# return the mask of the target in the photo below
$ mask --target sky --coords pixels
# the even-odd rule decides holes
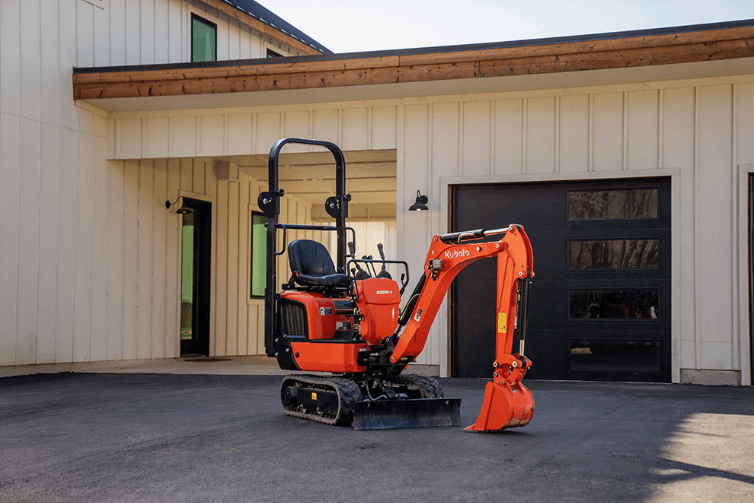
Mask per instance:
[[[747,19],[754,19],[754,0],[454,0],[257,0],[263,5],[335,53],[355,52],[510,41],[691,25]]]

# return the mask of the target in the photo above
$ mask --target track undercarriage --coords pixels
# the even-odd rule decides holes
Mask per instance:
[[[284,412],[288,415],[333,425],[352,425],[356,429],[381,429],[385,428],[460,425],[460,399],[443,399],[443,389],[435,378],[408,374],[392,377],[370,377],[359,375],[345,377],[305,375],[287,375],[281,384],[281,401]],[[401,422],[400,418],[411,418],[408,422]]]

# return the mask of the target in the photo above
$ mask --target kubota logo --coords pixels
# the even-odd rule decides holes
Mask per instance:
[[[380,294],[384,295],[391,294],[394,292],[390,290],[379,290],[375,292],[377,293],[375,294]]]
[[[460,250],[449,250],[445,252],[445,257],[448,259],[470,256],[470,253],[468,249],[464,249]]]

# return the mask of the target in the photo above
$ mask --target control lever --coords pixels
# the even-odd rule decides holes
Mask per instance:
[[[367,271],[369,271],[369,266],[371,263],[372,267],[372,271],[370,275],[371,276],[376,276],[376,272],[372,261],[373,259],[372,255],[364,255],[363,257],[362,255],[362,260],[366,261],[365,268],[366,266]]]
[[[362,269],[358,262],[354,262],[355,267],[358,271],[355,275],[355,279],[360,280],[368,279],[370,277],[370,274]],[[350,240],[347,244],[351,254],[355,259],[354,253],[355,255],[355,244]]]
[[[379,278],[383,278],[392,279],[390,273],[386,269],[386,265],[383,261],[382,266],[380,273],[375,277]],[[382,260],[385,261],[385,256],[382,243],[377,243],[377,247]]]

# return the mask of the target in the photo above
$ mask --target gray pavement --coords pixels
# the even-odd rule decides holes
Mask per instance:
[[[281,412],[278,397],[279,375],[220,375],[205,369],[202,373],[58,373],[0,378],[0,502],[231,501],[381,502],[388,501],[642,501],[754,501],[754,388],[643,384],[528,381],[537,405],[531,424],[499,434],[470,434],[457,427],[407,430],[354,431],[287,417]],[[472,424],[481,407],[485,380],[442,379],[447,396],[462,398],[462,424]]]

